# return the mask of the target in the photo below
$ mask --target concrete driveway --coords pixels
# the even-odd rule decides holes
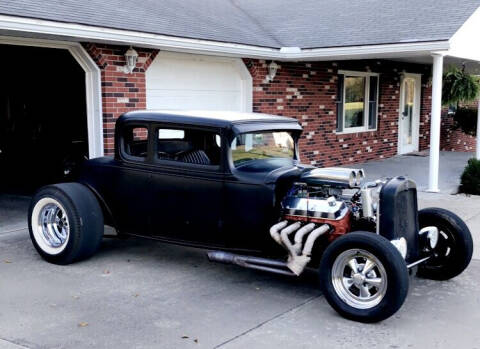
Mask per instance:
[[[28,198],[0,197],[0,348],[300,348],[480,348],[480,292],[480,263],[478,254],[465,273],[451,281],[441,282],[412,278],[409,295],[402,309],[392,318],[377,324],[365,325],[343,319],[332,310],[318,290],[316,274],[311,272],[299,279],[294,279],[207,262],[204,251],[137,239],[121,240],[105,238],[99,253],[89,260],[69,266],[56,266],[44,262],[33,249],[25,223]],[[456,196],[446,202],[438,194],[420,199],[420,206],[449,206],[466,218],[477,239],[480,226],[480,199]]]
[[[380,178],[390,177],[403,175],[416,180],[418,191],[424,191],[428,188],[429,168],[429,160],[428,151],[419,153],[415,155],[403,155],[377,161],[372,161],[365,163],[356,164],[350,167],[365,169],[368,180],[374,180]],[[469,159],[473,157],[474,153],[458,152],[446,152],[440,152],[439,188],[441,193],[446,194],[457,193],[460,182],[460,177]]]

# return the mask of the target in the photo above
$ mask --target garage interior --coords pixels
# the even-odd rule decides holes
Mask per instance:
[[[40,186],[65,180],[65,172],[69,170],[79,161],[88,155],[87,115],[86,106],[85,73],[68,50],[25,46],[0,45],[0,65],[3,69],[0,81],[0,193],[30,195]]]

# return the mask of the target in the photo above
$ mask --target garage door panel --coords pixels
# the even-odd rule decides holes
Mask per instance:
[[[147,109],[197,109],[242,111],[252,107],[245,104],[249,102],[248,96],[251,92],[251,78],[245,68],[240,65],[238,59],[223,58],[165,52],[160,52],[150,66],[146,74],[147,96]]]
[[[151,99],[147,109],[190,109],[213,110],[241,110],[241,104],[238,98],[238,91],[195,91],[191,90],[187,91],[171,90],[173,91],[163,90],[155,90],[151,92]]]

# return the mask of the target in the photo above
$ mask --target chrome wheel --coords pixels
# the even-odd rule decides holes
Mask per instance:
[[[379,304],[385,296],[387,289],[387,275],[384,266],[374,255],[367,251],[362,249],[351,249],[345,251],[338,255],[334,262],[331,275],[332,279],[332,283],[336,293],[344,302],[353,307],[359,309],[369,309]]]
[[[40,248],[45,252],[53,255],[61,252],[66,248],[70,233],[70,227],[68,217],[64,208],[58,201],[51,198],[43,198],[37,202],[32,212],[31,222],[33,235]]]

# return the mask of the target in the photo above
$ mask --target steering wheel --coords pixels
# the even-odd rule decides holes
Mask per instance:
[[[160,151],[158,151],[157,154],[157,158],[162,159],[168,159],[168,160],[172,159],[172,155],[166,152]]]
[[[185,151],[180,151],[174,154],[173,157],[174,159],[178,161],[181,156],[189,152],[191,150],[183,150]]]

